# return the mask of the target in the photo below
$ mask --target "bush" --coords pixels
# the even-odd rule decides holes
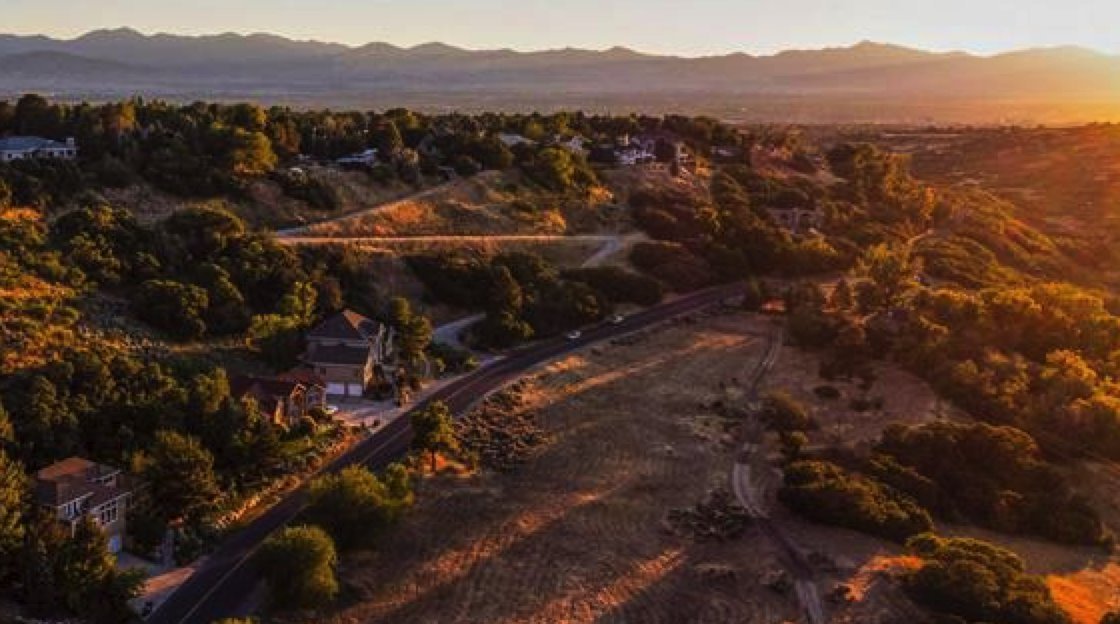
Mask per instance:
[[[979,540],[959,538],[940,538],[931,534],[922,534],[907,541],[908,549],[923,560],[923,565],[904,579],[904,586],[908,594],[918,603],[938,613],[961,618],[966,622],[999,622],[1005,624],[1068,624],[1070,619],[1053,600],[1049,590],[1042,578],[1024,573],[1024,564],[1014,553]]]
[[[685,246],[674,243],[654,242],[637,243],[631,251],[630,260],[638,268],[664,283],[675,292],[688,292],[709,285],[713,279],[712,269],[706,261],[689,251]]]
[[[207,292],[199,287],[169,280],[149,280],[141,285],[133,301],[133,309],[138,318],[163,331],[172,337],[183,340],[200,338],[207,331],[203,317],[209,304]]]
[[[771,430],[781,432],[803,431],[813,429],[815,425],[805,406],[784,391],[776,390],[767,393],[762,402],[761,416]]]
[[[329,535],[321,528],[312,526],[295,526],[283,529],[265,542],[260,553],[260,569],[269,587],[272,600],[280,608],[317,608],[329,604],[338,595],[339,587],[336,575],[337,555],[334,543]]]
[[[931,530],[932,521],[928,513],[910,498],[866,476],[846,471],[838,465],[821,461],[799,461],[791,464],[786,468],[783,486],[779,492],[781,502],[797,512],[815,521],[845,527],[900,542],[911,536]]]
[[[327,531],[342,550],[371,545],[384,529],[392,525],[414,500],[408,476],[399,465],[392,465],[386,471],[384,479],[379,478],[364,467],[356,466],[348,467],[336,475],[326,475],[313,480],[310,487],[310,502],[306,512],[307,518]]]
[[[964,518],[983,526],[1007,532],[1033,534],[1064,543],[1091,545],[1107,544],[1109,536],[1097,512],[1082,498],[1076,495],[1067,480],[1054,468],[1040,459],[1038,446],[1027,433],[1011,427],[995,427],[980,423],[935,422],[924,425],[909,427],[894,425],[887,428],[874,450],[882,457],[889,458],[899,469],[890,472],[904,471],[921,478],[891,482],[916,498],[927,501],[934,513],[952,519]],[[933,495],[926,484],[934,484]]]

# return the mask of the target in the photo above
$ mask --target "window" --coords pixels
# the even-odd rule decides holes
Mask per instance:
[[[118,518],[118,505],[116,499],[102,506],[98,517],[100,524],[105,525],[115,522]]]

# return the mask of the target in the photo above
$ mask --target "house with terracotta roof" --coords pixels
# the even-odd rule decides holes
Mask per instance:
[[[256,403],[261,414],[274,424],[289,426],[294,426],[315,407],[326,408],[326,385],[323,379],[311,371],[294,371],[277,377],[231,376],[229,380],[231,396],[239,400],[251,399]]]
[[[123,549],[126,532],[126,517],[133,493],[137,490],[138,483],[120,470],[116,468],[77,457],[71,457],[39,470],[35,476],[35,500],[41,506],[55,513],[60,521],[67,525],[73,531],[83,516],[89,516],[107,533],[109,550],[114,553]]]
[[[307,349],[303,357],[304,364],[325,381],[326,395],[347,398],[360,398],[373,383],[391,355],[393,332],[384,325],[351,310],[344,310],[333,315],[314,328],[306,335]]]

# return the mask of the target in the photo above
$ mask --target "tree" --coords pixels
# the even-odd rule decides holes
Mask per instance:
[[[1,401],[0,403],[0,451],[11,450],[15,443],[15,435],[13,426],[9,415]]]
[[[21,465],[8,457],[0,447],[0,585],[16,572],[15,566],[16,558],[24,537],[24,513],[27,491],[27,478]]]
[[[867,278],[869,288],[862,292],[861,303],[867,310],[887,309],[897,305],[900,299],[905,293],[916,285],[916,281],[921,269],[921,264],[919,259],[911,255],[909,249],[892,249],[883,243],[867,249],[861,258],[856,270],[857,275]]]
[[[205,334],[207,328],[204,318],[210,302],[206,290],[196,286],[169,280],[148,280],[142,284],[132,303],[133,309],[140,319],[162,330],[172,337],[185,340],[199,338]]]
[[[305,328],[297,318],[273,314],[252,316],[247,338],[248,344],[259,352],[265,361],[278,370],[288,368],[298,358],[304,347],[303,333]]]
[[[155,442],[145,459],[143,473],[152,493],[154,506],[165,522],[181,518],[189,522],[196,522],[213,510],[220,495],[213,470],[213,457],[195,438],[170,431],[156,432]]]
[[[359,466],[351,466],[334,475],[328,475],[315,479],[310,486],[310,503],[306,512],[309,521],[324,528],[332,537],[341,550],[370,545],[384,529],[394,523],[406,507],[412,504],[413,496],[406,474],[402,483],[399,472],[404,467],[395,464],[387,468],[385,480],[380,479],[366,468]]]
[[[112,555],[108,552],[106,536],[90,516],[82,516],[71,537],[55,515],[46,511],[35,511],[28,523],[28,532],[21,558],[24,567],[23,582],[25,601],[34,612],[48,616],[79,615],[91,622],[113,624],[134,621],[135,615],[128,606],[128,601],[137,596],[142,585],[143,573],[138,571],[118,572]]]
[[[414,434],[412,445],[415,450],[430,453],[431,470],[435,472],[437,465],[437,455],[442,452],[447,453],[457,452],[459,448],[458,440],[455,435],[452,417],[448,406],[440,401],[435,401],[424,409],[414,410],[411,417],[411,423]]]
[[[310,282],[298,282],[293,285],[292,290],[281,299],[278,309],[278,314],[292,319],[302,327],[306,328],[314,321],[317,298],[317,291]]]
[[[397,348],[404,363],[410,364],[423,359],[425,350],[431,341],[433,331],[430,321],[422,315],[414,314],[407,299],[398,296],[390,301],[389,323],[397,332]]]
[[[276,605],[283,608],[309,608],[322,607],[334,600],[340,590],[336,575],[337,555],[334,543],[323,529],[313,526],[295,526],[286,528],[268,539],[262,547],[260,554],[260,567],[269,586],[271,598]]]
[[[776,390],[770,392],[763,398],[761,415],[767,426],[775,431],[782,432],[804,431],[813,427],[813,422],[805,406],[785,391]]]

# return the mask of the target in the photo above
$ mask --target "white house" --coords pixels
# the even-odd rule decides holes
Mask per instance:
[[[336,163],[340,165],[363,166],[371,166],[376,164],[378,151],[377,149],[371,148],[359,153],[353,154],[337,159]]]
[[[499,133],[497,137],[507,148],[512,148],[518,145],[535,145],[535,142],[519,134],[511,133]]]
[[[78,150],[74,138],[67,138],[65,143],[39,137],[21,136],[15,136],[0,139],[0,162],[8,162],[16,160],[40,158],[71,160],[75,158]]]

